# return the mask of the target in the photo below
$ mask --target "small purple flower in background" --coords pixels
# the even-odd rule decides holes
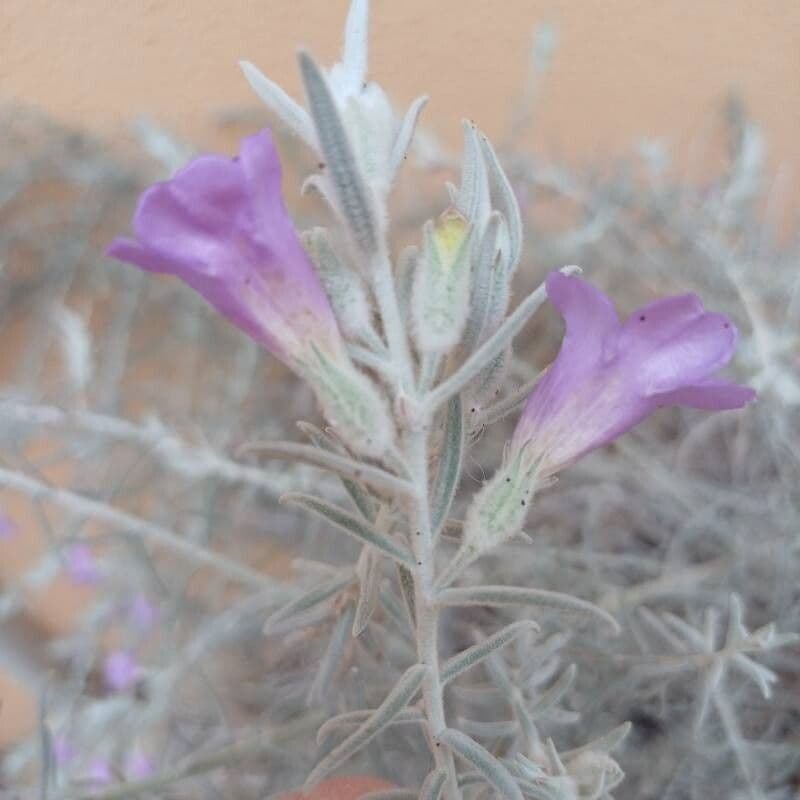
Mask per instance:
[[[70,763],[75,757],[76,753],[74,747],[65,734],[59,734],[54,739],[52,745],[52,751],[53,757],[57,766],[63,767]]]
[[[281,166],[270,133],[266,130],[243,140],[236,160],[210,154],[196,158],[169,180],[154,185],[141,195],[133,220],[134,238],[115,239],[107,254],[151,272],[175,275],[199,293],[222,315],[289,366],[311,384],[329,420],[354,447],[372,455],[383,454],[394,434],[385,403],[370,381],[352,366],[330,303],[316,271],[298,237],[281,197]]]
[[[154,771],[154,765],[152,759],[140,750],[137,749],[130,753],[126,760],[125,767],[125,775],[128,780],[143,780],[153,775]]]
[[[548,297],[565,320],[566,330],[558,356],[533,389],[515,431],[511,446],[514,453],[529,448],[529,457],[537,462],[539,476],[550,476],[588,452],[612,441],[661,407],[682,406],[711,410],[740,408],[755,398],[753,389],[712,376],[732,359],[738,331],[726,316],[706,311],[697,295],[690,294],[663,298],[638,309],[622,324],[608,298],[586,281],[553,271],[546,280]]]
[[[99,582],[101,575],[97,562],[90,547],[84,544],[76,544],[69,547],[65,556],[65,567],[68,575],[73,583],[84,586],[94,585]]]
[[[142,633],[146,633],[150,631],[154,625],[158,617],[158,610],[145,594],[137,594],[131,601],[128,606],[127,613],[128,620],[130,625]]]
[[[85,779],[90,783],[97,786],[102,786],[110,784],[113,779],[111,768],[109,764],[105,759],[99,758],[95,758],[90,763],[86,772]]]
[[[0,541],[14,539],[19,533],[19,527],[15,521],[10,517],[1,512],[0,513]]]
[[[103,667],[103,673],[105,684],[110,690],[120,692],[125,691],[135,684],[140,674],[140,668],[132,654],[125,650],[115,650],[106,656]]]
[[[315,270],[299,240],[281,197],[281,167],[270,133],[265,130],[242,141],[239,158],[232,159],[216,155],[201,155],[177,172],[172,179],[152,186],[141,195],[132,223],[136,239],[117,238],[108,249],[109,255],[152,272],[175,275],[197,291],[222,315],[294,369],[306,358],[312,343],[326,351],[341,349],[342,345],[333,311]]]

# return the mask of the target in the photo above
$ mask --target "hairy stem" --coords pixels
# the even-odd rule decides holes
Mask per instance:
[[[453,757],[449,747],[441,746],[436,740],[437,735],[447,727],[443,702],[443,690],[438,648],[438,631],[439,609],[435,601],[434,578],[434,540],[431,526],[428,487],[428,469],[427,436],[430,420],[427,416],[414,430],[409,431],[407,438],[407,458],[416,492],[410,521],[413,527],[411,531],[417,565],[414,574],[417,639],[417,654],[419,662],[429,667],[428,676],[423,686],[423,696],[425,712],[433,742],[433,754],[437,768],[445,770],[448,775],[443,796],[449,800],[460,800]]]

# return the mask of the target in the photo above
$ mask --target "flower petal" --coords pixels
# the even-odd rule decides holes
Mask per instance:
[[[565,275],[557,270],[548,275],[545,282],[548,298],[563,317],[566,325],[565,344],[570,340],[583,346],[596,345],[599,339],[617,328],[620,322],[613,305],[607,296],[586,281],[576,277]]]
[[[659,406],[668,406],[675,405],[707,410],[723,410],[740,408],[756,399],[756,393],[752,388],[721,379],[709,379],[702,382],[659,395],[654,395],[653,400],[657,400]]]
[[[657,347],[643,358],[630,359],[632,378],[634,374],[644,396],[648,397],[699,383],[727,364],[733,354],[737,338],[736,328],[725,315],[712,313],[704,313],[685,327],[668,342]]]
[[[168,183],[158,183],[147,189],[140,198],[133,220],[133,226],[136,238],[150,250],[162,257],[164,265],[162,271],[171,273],[185,279],[187,271],[213,271],[216,266],[229,261],[228,255],[230,251],[229,232],[215,229],[201,211],[194,210],[187,205],[185,197],[171,188]]]
[[[619,339],[620,349],[626,351],[633,347],[638,349],[642,344],[651,346],[664,343],[676,336],[690,323],[704,314],[705,310],[699,297],[694,294],[686,294],[659,299],[646,305],[631,314],[621,328]]]

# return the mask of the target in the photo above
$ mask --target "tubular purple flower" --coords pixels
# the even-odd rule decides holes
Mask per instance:
[[[316,271],[300,242],[281,197],[281,166],[270,133],[266,129],[242,141],[238,159],[206,154],[196,158],[169,180],[152,186],[140,197],[133,220],[134,238],[117,238],[106,251],[111,256],[151,272],[175,275],[203,296],[218,312],[285,363],[312,385],[329,420],[356,446],[375,455],[383,451],[392,432],[387,413],[374,387],[351,363],[330,304]]]
[[[706,311],[697,295],[689,294],[663,298],[640,308],[621,324],[609,299],[585,280],[553,272],[546,279],[547,296],[565,320],[566,329],[559,354],[532,391],[520,418],[511,443],[512,452],[528,451],[525,458],[535,460],[539,477],[550,476],[587,453],[606,444],[638,424],[659,407],[682,406],[711,410],[740,408],[755,398],[754,390],[712,376],[731,360],[737,340],[737,329],[726,316]]]
[[[691,294],[665,298],[642,307],[621,324],[609,299],[587,282],[555,271],[545,280],[548,297],[565,320],[566,330],[558,356],[535,386],[522,413],[501,468],[479,492],[466,514],[463,542],[454,562],[458,568],[519,532],[527,514],[530,497],[550,477],[585,454],[615,439],[660,407],[683,406],[712,410],[739,408],[756,397],[754,390],[712,376],[732,358],[737,338],[735,326],[723,315],[705,311],[699,298]]]
[[[301,371],[302,362],[308,358],[310,344],[336,355],[343,346],[331,307],[315,271],[298,238],[281,196],[281,166],[269,131],[264,130],[242,141],[239,157],[232,159],[217,155],[199,155],[169,180],[153,185],[141,195],[133,220],[134,239],[118,238],[108,248],[107,254],[148,271],[175,275],[203,296],[217,311],[292,368]]]

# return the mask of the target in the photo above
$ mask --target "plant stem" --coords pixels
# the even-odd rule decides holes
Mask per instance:
[[[423,687],[423,701],[432,741],[433,755],[437,768],[445,770],[448,776],[443,795],[448,800],[460,800],[452,751],[436,741],[437,734],[447,727],[444,710],[438,647],[438,631],[439,609],[435,599],[434,580],[435,563],[434,556],[435,547],[431,527],[428,488],[428,467],[427,436],[430,420],[426,415],[419,425],[407,433],[407,457],[416,491],[413,512],[410,516],[412,538],[417,565],[414,574],[418,661],[428,667],[428,677]]]

